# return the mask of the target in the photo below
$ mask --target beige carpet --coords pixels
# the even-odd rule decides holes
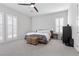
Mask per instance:
[[[11,42],[3,44],[0,45],[0,55],[13,56],[75,56],[79,55],[79,51],[78,53],[73,47],[68,47],[61,43],[63,42],[60,40],[52,39],[47,45],[41,44],[34,46],[35,45],[26,44],[25,40],[18,40]]]

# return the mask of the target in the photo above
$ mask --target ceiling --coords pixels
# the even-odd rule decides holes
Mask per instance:
[[[27,6],[22,6],[17,4],[19,3],[3,3],[3,5],[7,5],[6,6],[14,9],[22,13],[31,17],[38,15],[41,15],[50,13],[57,12],[65,10],[67,10],[70,4],[68,3],[36,3],[35,5],[37,8],[39,12],[37,13],[33,7]]]

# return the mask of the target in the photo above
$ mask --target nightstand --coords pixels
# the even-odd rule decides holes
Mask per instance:
[[[58,34],[54,33],[53,36],[54,39],[58,39]]]

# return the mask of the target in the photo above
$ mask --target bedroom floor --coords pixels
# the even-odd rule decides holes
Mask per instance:
[[[13,56],[29,56],[27,55],[32,56],[73,56],[71,55],[77,56],[78,55],[79,57],[79,52],[78,52],[72,47],[68,47],[64,45],[63,45],[61,40],[53,39],[47,44],[48,45],[41,44],[34,46],[35,45],[26,44],[25,40],[16,40],[16,41],[4,44],[1,44],[0,47],[0,55]]]

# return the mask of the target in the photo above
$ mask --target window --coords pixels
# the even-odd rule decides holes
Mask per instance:
[[[58,34],[59,30],[59,26],[60,28],[59,23],[59,19],[56,19],[56,31]]]
[[[78,30],[77,28],[79,34],[79,16],[77,22]]]
[[[17,18],[15,17],[13,17],[13,37],[16,38],[17,36]]]
[[[12,38],[12,16],[9,16],[8,14],[7,19],[7,25],[8,29],[7,27],[8,33],[8,38]]]
[[[61,18],[57,18],[56,21],[56,32],[58,33],[62,33],[62,30],[64,19],[62,16]]]
[[[0,13],[0,41],[4,40],[3,39],[3,16],[1,12]]]
[[[77,23],[76,21],[77,25],[77,33],[79,33],[79,4],[77,4]]]
[[[15,16],[7,15],[7,30],[8,38],[9,40],[13,39],[17,37],[17,18]]]
[[[2,12],[0,12],[0,42],[3,42],[14,39],[17,39],[17,17],[15,16],[13,16],[9,14],[6,15]],[[4,17],[5,17],[5,18],[4,19]]]
[[[62,33],[62,29],[64,20],[63,18],[64,17],[60,18],[60,33]]]

